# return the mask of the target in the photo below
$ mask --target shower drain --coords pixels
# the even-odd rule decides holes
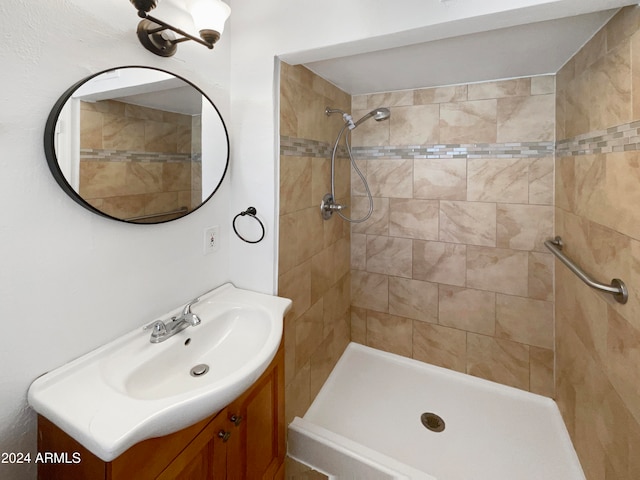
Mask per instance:
[[[439,416],[434,413],[427,412],[422,414],[420,418],[423,425],[425,427],[429,430],[435,432],[442,432],[445,428],[445,423],[443,419]]]

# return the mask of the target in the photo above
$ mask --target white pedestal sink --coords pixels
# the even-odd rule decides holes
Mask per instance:
[[[31,406],[104,461],[111,461],[135,444],[145,439],[169,434],[191,425],[219,411],[239,396],[261,375],[275,355],[282,337],[284,315],[291,305],[291,300],[239,289],[230,284],[226,284],[200,297],[191,309],[202,321],[200,325],[189,327],[161,343],[150,343],[150,331],[139,328],[110,343],[36,379],[29,389],[28,399]],[[209,371],[199,376],[191,375],[191,368],[205,364]],[[180,309],[161,319],[165,320]]]

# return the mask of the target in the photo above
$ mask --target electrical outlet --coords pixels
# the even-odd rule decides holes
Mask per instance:
[[[204,230],[204,255],[209,254],[218,250],[219,248],[219,226],[212,226],[214,227],[209,227]]]

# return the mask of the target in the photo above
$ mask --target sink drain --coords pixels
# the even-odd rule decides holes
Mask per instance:
[[[209,366],[205,364],[201,364],[194,366],[190,371],[190,375],[194,377],[198,377],[206,374],[209,370]]]
[[[445,423],[443,419],[439,416],[433,413],[426,412],[422,414],[420,418],[423,425],[425,427],[429,430],[435,432],[442,432],[445,428]]]

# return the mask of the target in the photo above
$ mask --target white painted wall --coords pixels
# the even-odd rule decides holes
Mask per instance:
[[[225,118],[229,116],[229,43],[224,36],[213,52],[196,44],[181,44],[175,57],[167,59],[155,56],[140,46],[134,31],[139,19],[129,1],[107,0],[100,2],[81,0],[1,0],[0,5],[0,28],[3,46],[0,50],[0,196],[3,205],[0,217],[0,339],[0,452],[36,452],[35,414],[26,405],[27,388],[35,377],[91,350],[214,287],[232,279],[229,269],[229,216],[230,178],[208,204],[183,219],[160,225],[130,225],[96,216],[74,203],[58,186],[47,168],[43,147],[44,123],[53,104],[69,86],[85,76],[108,68],[126,65],[153,66],[171,70],[198,85],[214,100]],[[212,224],[221,226],[221,251],[203,256],[203,230]],[[16,480],[35,478],[35,465],[0,465],[0,478]]]

